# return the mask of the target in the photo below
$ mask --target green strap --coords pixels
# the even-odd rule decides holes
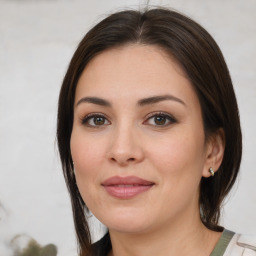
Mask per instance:
[[[224,254],[229,243],[233,237],[235,233],[231,231],[224,229],[224,230],[221,236],[214,249],[210,255],[211,256],[220,256],[224,255]]]

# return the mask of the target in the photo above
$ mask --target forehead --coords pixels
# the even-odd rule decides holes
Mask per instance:
[[[186,98],[188,96],[196,97],[193,88],[191,84],[178,64],[172,57],[159,47],[155,46],[136,45],[128,45],[107,50],[94,57],[88,64],[84,70],[78,82],[76,93],[76,98],[82,96],[97,96],[108,97],[112,99],[130,98],[130,100],[136,97],[136,98],[149,97],[156,94],[174,94],[178,97]]]

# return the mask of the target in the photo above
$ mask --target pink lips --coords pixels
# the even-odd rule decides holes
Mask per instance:
[[[133,197],[148,190],[153,187],[154,183],[150,181],[145,180],[135,176],[131,176],[123,177],[115,176],[105,180],[102,184],[102,185],[108,193],[112,196],[122,199],[128,199]]]

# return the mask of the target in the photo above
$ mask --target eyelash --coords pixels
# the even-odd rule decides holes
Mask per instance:
[[[92,113],[85,116],[85,117],[81,119],[81,123],[84,125],[85,125],[89,127],[96,128],[100,128],[100,126],[103,126],[101,125],[90,125],[87,123],[91,120],[90,119],[98,118],[96,117],[104,118],[106,121],[107,119],[105,116],[105,115],[98,113]]]
[[[82,124],[92,128],[99,128],[102,126],[106,125],[105,123],[105,122],[107,119],[105,115],[98,113],[92,113],[85,116],[85,117],[81,119],[81,122]],[[143,124],[153,118],[160,117],[166,118],[164,119],[170,122],[167,123],[169,124],[159,125],[153,125],[152,123],[152,126],[161,127],[165,127],[169,125],[177,122],[177,120],[172,116],[171,115],[164,112],[153,112],[155,113],[151,113],[147,118],[146,121],[143,122]],[[98,117],[104,119],[104,124],[100,125],[92,125],[88,124],[91,119],[98,118]],[[112,124],[108,121],[109,122],[107,125]]]
[[[161,117],[166,118],[167,122],[168,120],[169,122],[168,124],[160,125],[153,125],[151,126],[161,127],[165,127],[171,124],[173,124],[177,122],[177,120],[171,115],[164,112],[153,112],[155,113],[151,113],[147,118],[146,121],[150,120],[152,118]]]

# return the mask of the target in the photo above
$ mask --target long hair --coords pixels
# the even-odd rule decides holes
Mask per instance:
[[[73,166],[70,149],[70,140],[73,123],[73,107],[76,87],[79,79],[87,64],[97,55],[108,49],[128,44],[154,45],[159,47],[171,55],[183,69],[187,77],[190,81],[199,99],[202,111],[204,128],[206,139],[221,127],[225,134],[225,149],[223,161],[214,178],[210,179],[202,178],[200,185],[200,191],[199,202],[201,219],[205,226],[212,230],[220,231],[218,223],[220,215],[220,210],[223,200],[233,186],[239,170],[242,152],[242,140],[237,103],[228,69],[220,49],[214,40],[204,28],[189,18],[172,10],[160,8],[140,12],[132,10],[123,11],[112,14],[100,22],[87,33],[80,43],[72,58],[62,84],[59,98],[57,128],[57,134],[58,146],[64,175],[71,199],[75,226],[79,245],[80,256],[92,255],[90,233],[85,215],[86,206],[78,190],[73,170]]]

